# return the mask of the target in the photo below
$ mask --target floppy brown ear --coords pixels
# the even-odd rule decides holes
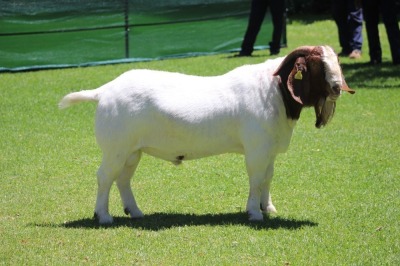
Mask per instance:
[[[303,105],[305,102],[309,92],[309,71],[307,68],[305,57],[309,55],[313,51],[314,47],[312,46],[303,46],[298,48],[288,55],[286,57],[276,71],[275,70],[274,76],[279,76],[283,84],[286,84],[292,98],[297,102]]]
[[[290,73],[291,72],[295,62],[298,57],[305,57],[309,55],[315,47],[311,46],[301,46],[303,47],[299,47],[286,56],[280,65],[277,69],[274,74],[274,76],[280,76],[282,80],[283,79],[287,80],[287,78]]]
[[[344,78],[343,74],[342,73],[342,78],[343,82],[341,90],[345,91],[349,93],[354,94],[356,91],[348,87],[348,86]]]
[[[287,80],[287,88],[290,94],[295,101],[303,105],[308,102],[308,97],[310,89],[310,75],[308,67],[307,69],[306,61],[304,57],[300,57],[296,59],[296,60]]]

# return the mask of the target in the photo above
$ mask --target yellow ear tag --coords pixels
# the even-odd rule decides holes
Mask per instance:
[[[299,70],[298,70],[294,77],[294,78],[298,80],[302,80],[303,76],[302,77],[302,72]]]

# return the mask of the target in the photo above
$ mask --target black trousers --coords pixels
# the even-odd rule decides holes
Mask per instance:
[[[382,15],[382,19],[386,29],[392,57],[394,63],[400,64],[400,33],[397,15],[395,0],[363,0],[362,4],[364,15],[369,47],[369,53],[371,60],[381,61],[382,57],[382,51],[380,42],[378,26],[380,15]]]
[[[282,33],[284,24],[285,0],[252,0],[250,14],[247,28],[241,48],[241,53],[249,55],[253,52],[255,42],[265,16],[267,11],[269,5],[272,18],[273,26],[272,40],[270,43],[270,47],[271,51],[279,52]]]
[[[337,25],[340,44],[342,48],[342,52],[346,54],[350,54],[354,50],[362,50],[362,45],[363,41],[362,34],[362,30],[363,16],[361,8],[356,7],[354,0],[333,0],[332,3],[332,11],[333,17]]]

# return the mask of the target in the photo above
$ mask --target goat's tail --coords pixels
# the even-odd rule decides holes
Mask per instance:
[[[69,107],[72,105],[82,102],[90,101],[94,102],[98,102],[100,98],[101,92],[103,88],[104,87],[100,87],[100,88],[92,90],[84,90],[79,92],[75,92],[68,94],[65,96],[63,98],[59,103],[58,105],[60,109],[64,109]]]

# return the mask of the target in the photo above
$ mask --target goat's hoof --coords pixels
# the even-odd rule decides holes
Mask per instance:
[[[98,221],[99,224],[104,225],[111,224],[113,223],[113,219],[111,215],[107,214],[100,215],[95,212],[94,215],[94,219]]]
[[[274,205],[271,204],[269,205],[265,208],[261,208],[262,212],[263,212],[267,214],[276,214],[277,212],[277,211]]]
[[[137,209],[133,211],[129,210],[131,209],[127,207],[124,210],[124,211],[126,215],[130,215],[130,217],[135,219],[139,218],[143,218],[144,216],[144,214],[138,209]]]
[[[249,221],[254,222],[259,222],[263,221],[263,214],[260,212],[259,211],[255,212],[248,211]]]
[[[270,204],[272,205],[267,206],[266,213],[271,214],[276,214],[277,212],[277,211],[274,205]]]
[[[144,216],[144,214],[139,210],[138,210],[134,212],[131,212],[130,217],[131,215],[131,218],[137,219],[145,217]]]

